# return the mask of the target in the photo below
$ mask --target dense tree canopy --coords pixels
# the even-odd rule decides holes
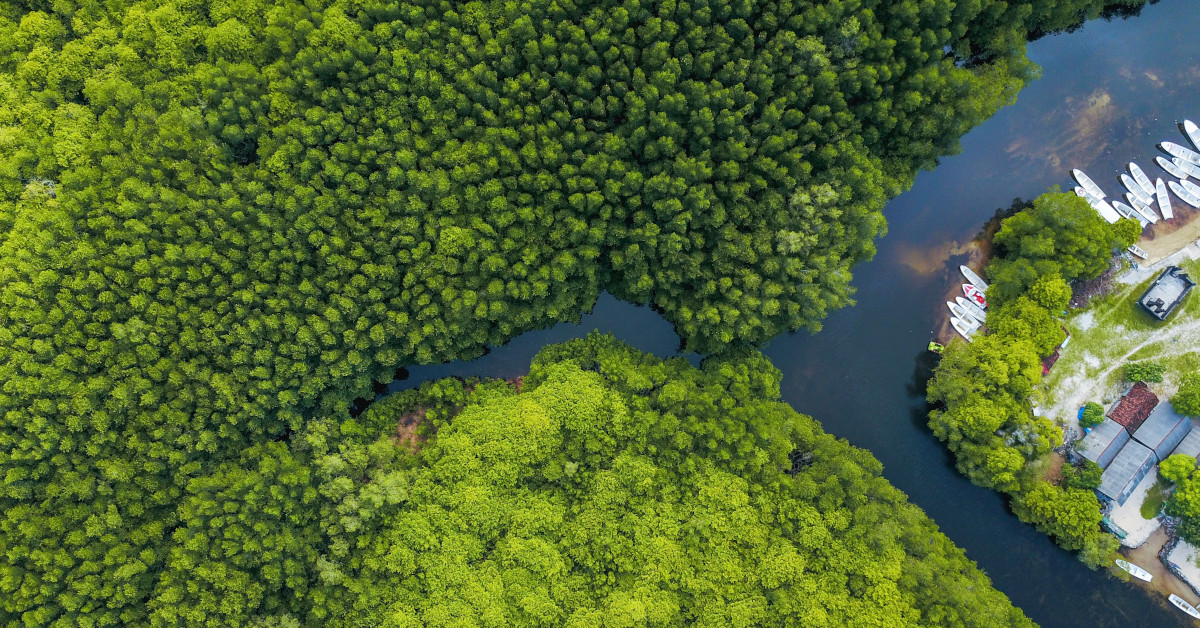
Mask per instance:
[[[1093,568],[1107,562],[1118,543],[1099,528],[1100,508],[1091,490],[1100,484],[1101,469],[1093,464],[1065,468],[1058,485],[1044,480],[1040,463],[1062,440],[1062,431],[1047,418],[1033,416],[1031,396],[1043,373],[1039,357],[1051,355],[1067,336],[1057,317],[1067,306],[1072,292],[1066,281],[1090,278],[1108,268],[1115,248],[1129,245],[1128,227],[1137,223],[1126,220],[1110,226],[1078,196],[1050,191],[1005,220],[993,239],[999,252],[985,269],[992,282],[989,288],[988,335],[977,336],[973,343],[950,342],[927,387],[927,399],[935,405],[928,417],[933,432],[955,455],[957,468],[975,484],[1010,494],[1014,513],[1056,539],[1064,548],[1080,552],[1081,559]],[[1086,427],[1103,421],[1103,407],[1089,402],[1080,423]]]
[[[473,356],[523,330],[579,317],[603,290],[660,308],[696,350],[764,341],[784,329],[816,328],[828,310],[851,303],[850,268],[872,254],[882,203],[1016,93],[1032,72],[1021,46],[1027,31],[1059,26],[1021,1],[641,2],[295,2],[25,1],[0,4],[0,479],[0,614],[32,624],[136,625],[150,614],[187,624],[190,606],[228,599],[284,610],[296,607],[303,586],[293,583],[311,537],[301,535],[261,546],[259,529],[295,533],[289,518],[312,501],[312,473],[277,445],[315,416],[338,416],[399,366]],[[238,514],[267,513],[279,520],[238,529]],[[230,502],[220,512],[205,505],[215,495]]]
[[[870,454],[824,434],[815,423],[778,401],[780,374],[759,354],[705,363],[701,371],[682,360],[661,361],[600,335],[542,350],[519,392],[504,382],[439,381],[374,406],[356,422],[313,421],[285,443],[256,448],[240,463],[205,473],[190,483],[166,574],[156,586],[151,619],[163,623],[245,625],[255,618],[329,625],[449,626],[691,626],[1014,626],[1031,625],[929,521],[879,475],[880,465]],[[414,411],[425,412],[425,443],[415,455],[397,449],[392,439],[397,422]],[[275,492],[274,509],[262,508],[267,491]]]

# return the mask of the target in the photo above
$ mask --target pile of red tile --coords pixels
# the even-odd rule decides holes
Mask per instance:
[[[1109,417],[1126,428],[1130,434],[1134,433],[1146,419],[1159,402],[1158,398],[1148,387],[1144,382],[1137,382],[1110,413]]]

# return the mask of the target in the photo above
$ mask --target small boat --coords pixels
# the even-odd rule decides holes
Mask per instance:
[[[1134,180],[1147,194],[1152,196],[1155,192],[1153,184],[1141,168],[1135,162],[1129,162],[1128,167],[1131,174]]]
[[[1179,168],[1171,161],[1161,156],[1155,157],[1155,162],[1164,170],[1174,177],[1180,179],[1187,178],[1187,173]]]
[[[1111,205],[1102,199],[1092,198],[1088,201],[1094,209],[1110,224],[1117,222],[1121,217]]]
[[[1173,210],[1166,185],[1161,178],[1157,178],[1155,183],[1156,191],[1156,196],[1160,210],[1164,219],[1169,220],[1173,219]]]
[[[972,337],[976,332],[974,328],[964,324],[961,320],[954,316],[953,315],[950,319],[951,324],[958,333],[968,342],[972,342]]]
[[[1127,174],[1121,173],[1120,179],[1125,188],[1140,201],[1144,204],[1149,204],[1153,202],[1151,194],[1147,194],[1140,184]]]
[[[988,306],[984,292],[973,285],[969,284],[962,284],[963,291],[967,299],[981,308],[986,310]]]
[[[988,288],[988,283],[985,281],[969,267],[965,265],[960,265],[959,270],[968,281],[973,285],[986,292]]]
[[[952,315],[956,317],[966,325],[973,330],[978,329],[982,322],[976,319],[956,303],[951,301],[947,301],[946,304]]]
[[[1118,201],[1114,200],[1111,204],[1114,209],[1124,218],[1129,218],[1137,220],[1143,228],[1149,224],[1149,221],[1139,212],[1135,212],[1132,207]]]
[[[1087,193],[1099,199],[1103,199],[1106,195],[1100,187],[1089,177],[1079,169],[1074,169],[1070,172],[1074,178],[1083,188]]]
[[[1195,184],[1190,181],[1181,181],[1180,186],[1185,190],[1190,193],[1193,197],[1200,198],[1200,185]]]
[[[1131,194],[1126,197],[1133,209],[1152,224],[1156,223],[1159,219],[1158,215],[1153,210],[1149,205],[1143,202],[1138,198]]]
[[[1085,199],[1090,196],[1082,187],[1077,185],[1073,188],[1075,193],[1080,197]]]
[[[1187,204],[1195,208],[1200,208],[1200,197],[1194,195],[1187,189],[1182,186],[1182,183],[1191,183],[1187,181],[1179,181],[1181,182],[1169,181],[1168,186],[1173,193]]]
[[[1200,178],[1200,166],[1178,158],[1173,158],[1171,161],[1178,169],[1184,172],[1186,176],[1180,179],[1184,179],[1189,177]]]
[[[1152,580],[1152,574],[1140,567],[1124,560],[1119,559],[1114,562],[1121,569],[1127,572],[1134,577],[1148,582]]]
[[[987,315],[983,308],[962,296],[958,296],[955,300],[957,304],[972,314],[975,319],[985,322]]]
[[[1190,120],[1185,119],[1183,124],[1185,133],[1195,148],[1200,149],[1200,128]]]
[[[927,348],[929,351],[939,355],[944,352],[945,346],[935,341],[931,340],[928,345]]]
[[[1172,142],[1164,141],[1159,146],[1163,151],[1173,156],[1200,166],[1200,154],[1181,145]],[[1084,185],[1085,189],[1088,187]]]
[[[1191,605],[1175,594],[1171,594],[1169,597],[1169,602],[1190,616],[1194,618],[1200,619],[1200,611],[1199,611]]]
[[[1143,259],[1148,259],[1148,254],[1145,250],[1141,248],[1136,245],[1130,245],[1127,250],[1134,255]]]

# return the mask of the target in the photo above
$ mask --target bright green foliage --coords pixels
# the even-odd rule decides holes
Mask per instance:
[[[1157,362],[1148,361],[1125,364],[1123,371],[1125,380],[1131,382],[1144,381],[1142,382],[1162,383],[1166,369],[1165,365]]]
[[[1003,337],[1017,339],[1026,339],[1032,344],[1037,355],[1042,356],[1050,355],[1066,338],[1066,333],[1062,326],[1054,317],[1052,312],[1033,299],[1023,295],[1015,299],[990,308],[987,319],[988,328],[992,334]]]
[[[1057,277],[1069,281],[1079,278],[1096,276],[1109,266],[1114,248],[1128,246],[1121,235],[1081,198],[1074,194],[1051,191],[1038,197],[1031,207],[1005,220],[992,241],[1004,254],[992,260],[988,267],[988,276],[992,280],[988,293],[989,298],[999,303],[1010,301],[1027,292],[1043,277]],[[1045,289],[1039,288],[1031,297],[1040,301]]]
[[[1187,416],[1194,417],[1200,416],[1200,373],[1191,373],[1183,377],[1175,395],[1171,397],[1170,402],[1176,411]]]
[[[1162,476],[1175,484],[1175,489],[1170,498],[1166,503],[1166,513],[1180,519],[1177,530],[1184,539],[1190,543],[1200,543],[1200,474],[1196,474],[1196,459],[1184,454],[1176,454],[1169,457],[1160,464],[1159,470]]]
[[[1031,523],[1041,531],[1054,536],[1061,546],[1072,551],[1084,549],[1088,544],[1099,544],[1101,537],[1113,538],[1101,531],[1099,526],[1101,517],[1094,494],[1089,490],[1078,488],[1063,489],[1045,482],[1034,482],[1033,487],[1017,495],[1012,502],[1013,511],[1024,521]]]
[[[1067,306],[1071,293],[1066,281],[1094,276],[1108,267],[1114,246],[1122,246],[1123,239],[1078,196],[1050,191],[1003,222],[993,241],[1003,253],[988,265],[990,310],[987,323],[990,333],[969,344],[954,342],[947,348],[927,388],[927,399],[939,406],[930,412],[930,427],[955,455],[957,468],[975,484],[1011,494],[1013,511],[1022,519],[1056,538],[1061,546],[1079,552],[1081,561],[1093,568],[1107,563],[1116,546],[1112,537],[1099,530],[1100,508],[1091,490],[1100,484],[1100,468],[1092,464],[1064,470],[1065,489],[1043,481],[1034,462],[1062,442],[1062,431],[1047,418],[1032,416],[1029,400],[1034,386],[1042,381],[1039,355],[1050,355],[1067,336],[1055,317]],[[1089,402],[1081,422],[1086,428],[1103,421],[1103,407]]]
[[[1072,488],[1090,490],[1098,488],[1102,482],[1102,477],[1103,469],[1096,463],[1087,459],[1083,459],[1082,463],[1077,467],[1068,465],[1064,466],[1063,471],[1065,482],[1068,488]]]
[[[1079,420],[1079,424],[1085,428],[1094,427],[1104,421],[1105,417],[1104,407],[1101,404],[1091,401],[1085,403],[1082,415]]]
[[[580,317],[602,290],[661,309],[694,349],[714,351],[765,340],[786,329],[816,328],[827,311],[851,303],[850,268],[873,253],[882,203],[1016,93],[1034,72],[1022,53],[1032,3],[926,1],[797,3],[558,2],[218,2],[39,2],[0,5],[0,548],[0,614],[33,625],[135,625],[148,620],[227,623],[251,606],[280,624],[293,623],[300,587],[290,588],[309,537],[290,538],[313,484],[334,495],[365,478],[376,458],[362,453],[308,477],[265,443],[295,435],[314,416],[343,417],[350,404],[403,365],[472,357],[522,331]],[[338,519],[321,533],[362,529],[361,504],[343,502]],[[324,583],[338,580],[345,561],[324,558],[314,567]],[[371,542],[370,535],[346,533],[331,548]],[[253,486],[260,479],[279,484],[267,497]]]
[[[927,399],[943,406],[929,413],[931,430],[955,453],[958,469],[978,485],[1005,491],[1015,490],[1018,485],[1018,474],[1027,460],[1047,453],[1056,439],[1061,441],[1061,432],[1043,418],[1034,417],[1025,401],[1041,374],[1040,363],[1031,344],[1023,341],[1010,341],[993,335],[979,337],[972,343],[953,342],[948,345],[933,379],[927,385]]]
[[[1197,464],[1197,459],[1186,454],[1179,453],[1171,455],[1166,459],[1159,463],[1158,469],[1161,476],[1171,482],[1178,484],[1182,483],[1188,480],[1196,468]]]
[[[880,464],[869,455],[823,433],[814,422],[778,402],[780,376],[760,354],[706,363],[700,371],[682,360],[660,361],[601,335],[546,348],[536,359],[520,393],[474,390],[457,414],[437,419],[437,437],[424,446],[415,465],[404,463],[405,500],[378,510],[367,541],[328,561],[337,565],[321,575],[321,598],[332,602],[311,610],[326,625],[469,625],[576,626],[608,625],[1005,626],[1030,625],[905,497],[879,476]],[[406,408],[391,405],[393,421]],[[356,484],[346,498],[371,486]]]

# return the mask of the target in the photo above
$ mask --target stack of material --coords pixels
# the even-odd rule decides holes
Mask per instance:
[[[1148,387],[1144,382],[1136,382],[1125,395],[1113,410],[1109,413],[1109,417],[1126,428],[1131,434],[1135,433],[1158,404],[1158,398]]]

